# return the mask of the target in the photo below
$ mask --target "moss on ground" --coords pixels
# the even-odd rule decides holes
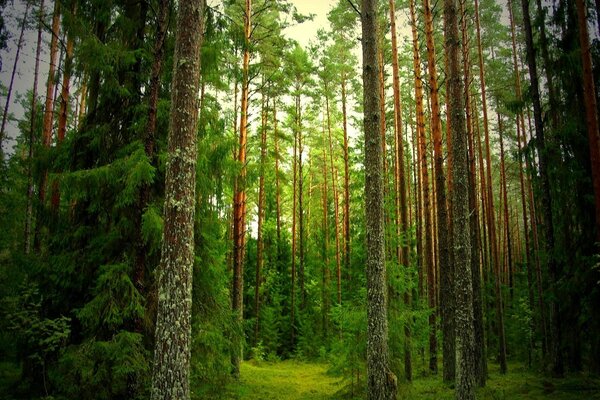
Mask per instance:
[[[242,364],[240,383],[230,383],[226,389],[214,394],[214,398],[223,399],[273,400],[312,399],[316,400],[333,399],[350,399],[348,382],[339,377],[328,374],[328,365],[324,364],[298,362],[291,359],[280,362],[272,363],[263,362],[257,363],[250,361]],[[600,400],[600,379],[590,377],[586,374],[571,375],[563,379],[550,379],[526,368],[520,364],[509,364],[509,373],[500,376],[497,365],[490,364],[490,376],[487,386],[477,390],[477,400],[510,400],[514,399],[531,400],[549,399],[554,400]],[[454,398],[454,392],[451,386],[443,383],[440,375],[434,376],[417,377],[412,383],[400,382],[398,399],[441,400]]]

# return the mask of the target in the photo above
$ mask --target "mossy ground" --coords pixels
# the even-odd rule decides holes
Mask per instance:
[[[339,399],[362,398],[350,396],[348,383],[341,378],[327,373],[329,367],[325,364],[298,362],[291,360],[272,363],[265,362],[257,363],[250,361],[242,364],[240,382],[230,384],[213,398],[232,400],[237,399],[260,400],[323,399]],[[571,375],[562,379],[550,379],[530,370],[519,364],[509,364],[509,373],[500,376],[497,365],[489,364],[490,372],[487,386],[477,390],[477,400],[510,400],[514,399],[533,400],[549,399],[554,400],[600,400],[600,379],[590,377],[586,374]],[[399,382],[398,399],[441,400],[454,398],[454,391],[451,386],[443,383],[439,376],[418,377],[411,383]]]

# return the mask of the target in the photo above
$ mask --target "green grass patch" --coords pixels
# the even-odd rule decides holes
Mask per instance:
[[[334,376],[328,373],[329,366],[325,364],[301,362],[292,359],[275,363],[247,361],[242,364],[240,381],[231,383],[213,394],[195,392],[196,398],[232,400],[236,399],[261,400],[302,400],[351,399],[349,382],[338,376]],[[509,374],[501,375],[496,364],[489,364],[489,377],[486,388],[477,389],[477,400],[510,400],[514,399],[531,400],[600,400],[600,377],[590,377],[586,374],[574,374],[562,379],[550,379],[534,371],[529,370],[521,364],[509,364]],[[447,400],[454,399],[454,388],[442,382],[441,375],[418,377],[411,383],[399,381],[398,399]]]

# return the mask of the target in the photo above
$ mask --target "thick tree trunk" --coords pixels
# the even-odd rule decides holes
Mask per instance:
[[[175,49],[167,164],[165,190],[163,244],[158,279],[158,305],[151,396],[152,400],[190,399],[189,379],[190,375],[191,338],[192,275],[194,259],[194,234],[196,169],[197,149],[196,145],[197,127],[197,96],[199,87],[201,31],[205,0],[195,0],[179,3]]]
[[[241,169],[236,181],[236,186],[234,198],[234,217],[233,234],[234,240],[233,263],[232,307],[240,332],[244,332],[241,327],[243,319],[243,268],[245,248],[246,189],[246,158],[249,92],[249,61],[250,57],[249,48],[251,29],[251,0],[246,0],[244,15],[244,32],[245,44],[243,52],[241,106],[240,110],[239,141],[237,160]],[[233,373],[234,378],[239,379],[240,367],[243,352],[242,348],[243,338],[239,336],[235,341],[232,357]]]
[[[465,127],[464,101],[463,97],[464,93],[463,78],[460,71],[460,44],[458,22],[457,0],[444,0],[445,29],[445,40],[448,59],[447,94],[449,98],[449,110],[453,144],[452,148],[453,186],[452,194],[453,216],[452,224],[454,241],[453,252],[455,288],[452,294],[456,296],[456,307],[455,311],[456,325],[452,327],[456,332],[456,399],[461,400],[475,399],[475,378],[478,369],[475,358],[475,345],[474,330],[470,230],[469,189],[468,137]]]
[[[24,33],[27,26],[27,20],[30,6],[30,2],[26,2],[25,10],[21,24],[20,34],[18,39],[14,62],[7,94],[5,105],[3,111],[2,120],[0,128],[0,162],[3,162],[4,155],[3,144],[10,103],[16,73],[20,56],[21,49],[23,45]]]
[[[529,12],[529,0],[521,0],[522,7],[527,58],[531,85],[531,93],[534,111],[534,122],[539,160],[539,171],[541,183],[541,200],[546,240],[545,246],[550,283],[556,291],[554,286],[557,282],[557,262],[554,253],[554,226],[552,216],[552,202],[548,172],[549,158],[545,137],[542,116],[536,60],[531,23]],[[562,353],[560,349],[561,333],[558,299],[553,295],[551,302],[550,345],[551,369],[554,376],[562,376],[564,372]]]
[[[379,98],[380,88],[379,89],[378,68],[377,9],[375,0],[363,0],[361,8],[363,65],[364,108],[365,160],[365,192],[367,257],[366,262],[367,286],[367,356],[368,400],[391,400],[396,398],[396,378],[389,365],[385,257],[383,200],[382,147],[379,125],[381,121]]]
[[[32,167],[33,159],[33,154],[35,135],[35,123],[37,111],[37,90],[39,74],[39,64],[41,51],[44,5],[44,0],[40,0],[38,12],[38,25],[34,74],[34,79],[32,91],[30,127],[29,128],[28,147],[27,186],[27,193],[26,214],[24,234],[25,248],[25,254],[30,254],[32,241],[31,232],[33,221],[33,197],[34,191]]]

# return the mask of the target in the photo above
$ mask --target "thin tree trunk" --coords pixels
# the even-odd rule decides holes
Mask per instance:
[[[250,51],[249,46],[251,31],[251,0],[246,0],[244,14],[244,37],[245,43],[243,52],[241,106],[240,110],[239,141],[239,147],[237,159],[241,169],[236,180],[236,188],[234,198],[234,219],[233,234],[234,238],[233,269],[232,308],[239,328],[242,332],[243,312],[243,269],[245,244],[246,192],[246,160],[248,113],[249,85],[249,67]],[[241,361],[243,353],[242,349],[243,337],[236,338],[232,354],[233,375],[235,379],[239,379]]]
[[[434,155],[436,204],[437,218],[437,251],[440,282],[440,311],[442,323],[443,343],[443,380],[447,382],[454,380],[455,374],[455,354],[454,301],[453,268],[452,255],[449,250],[451,246],[448,231],[448,214],[444,170],[443,166],[444,158],[442,151],[442,133],[438,89],[435,47],[433,33],[433,16],[429,0],[424,0],[426,38],[428,59],[428,70],[431,106],[431,132],[434,144]],[[445,7],[444,16],[445,21],[444,25],[447,29],[448,21],[447,8],[451,5],[444,3]],[[449,48],[447,36],[448,32],[446,32],[446,52]],[[456,40],[458,41],[458,27]],[[456,59],[460,58],[457,52]]]
[[[73,60],[74,41],[72,32],[68,32],[63,71],[62,82],[61,98],[58,121],[57,132],[57,146],[60,146],[64,140],[66,133],[68,115],[70,99],[70,84]],[[52,192],[51,207],[54,212],[58,212],[60,201],[60,191],[58,181],[54,181],[52,187]],[[71,11],[74,16],[76,12],[76,4],[72,6]]]
[[[329,237],[328,214],[328,192],[327,177],[328,173],[327,168],[326,140],[325,127],[325,120],[323,120],[322,139],[322,156],[323,160],[322,169],[323,178],[322,189],[322,199],[323,219],[322,223],[323,237],[323,247],[322,251],[323,255],[322,276],[322,322],[323,336],[327,339],[328,331],[328,320],[327,316],[329,311]],[[339,240],[336,233],[336,255],[338,263],[338,272],[339,270]],[[329,113],[328,104],[328,97],[325,93],[326,101],[326,112]],[[332,180],[334,179],[333,166],[332,167]],[[335,193],[335,180],[332,184]],[[334,229],[338,230],[337,221]],[[329,122],[329,117],[327,114],[327,122]],[[331,151],[331,141],[329,141],[330,145],[330,153]]]
[[[491,167],[491,150],[489,142],[489,135],[486,92],[484,65],[481,42],[481,33],[479,15],[479,1],[475,0],[475,15],[477,38],[482,104],[484,130],[485,136],[487,177],[486,181],[487,191],[487,224],[489,235],[489,241],[491,248],[491,259],[496,276],[495,283],[495,292],[496,320],[498,332],[498,358],[500,365],[500,371],[503,375],[507,371],[506,360],[506,345],[504,323],[503,301],[499,278],[500,279],[497,243],[496,239],[494,217],[494,205],[492,188]]]
[[[425,240],[425,246],[423,254],[421,256],[424,260],[423,264],[427,272],[428,300],[428,305],[432,309],[429,318],[429,349],[430,355],[429,366],[430,372],[437,373],[437,347],[436,324],[436,315],[434,311],[436,301],[433,250],[431,231],[431,220],[429,190],[429,177],[427,167],[427,157],[423,103],[423,86],[421,72],[419,46],[417,31],[417,27],[414,0],[411,0],[411,19],[413,42],[413,62],[415,81],[415,89],[417,121],[417,130],[419,139],[419,143],[421,170],[421,187],[423,199],[421,211],[424,216],[425,224],[424,231],[421,235]]]
[[[30,6],[30,2],[26,2],[26,6],[21,25],[20,33],[15,54],[15,57],[9,85],[0,128],[0,162],[3,162],[4,152],[2,148],[5,134],[6,123],[7,123],[9,107],[14,83],[14,79],[18,68],[18,64],[20,56],[21,49],[23,45],[24,35],[25,30],[27,26],[27,20]]]
[[[262,127],[261,125],[260,168],[258,205],[257,240],[257,257],[255,275],[255,317],[254,346],[258,345],[260,325],[260,298],[261,274],[264,263],[264,255],[263,223],[265,216],[265,177],[266,167],[267,145],[267,123],[268,101],[263,94],[262,98],[261,111]]]
[[[298,229],[299,227],[298,235],[299,247],[298,245],[299,259],[298,271],[299,279],[300,301],[300,309],[304,309],[306,303],[305,280],[305,240],[304,199],[304,193],[303,183],[304,179],[303,172],[303,153],[302,130],[301,124],[302,122],[302,107],[300,94],[297,94],[296,99],[296,123],[295,128],[297,132],[298,150]]]
[[[344,242],[345,246],[344,255],[344,267],[347,275],[349,274],[350,268],[350,252],[351,248],[350,243],[350,201],[349,178],[349,150],[347,126],[347,109],[346,86],[346,78],[345,73],[342,73],[341,86],[342,111],[343,119],[343,129],[344,143],[343,147],[344,153]]]
[[[33,154],[35,135],[35,122],[37,114],[37,90],[39,74],[39,64],[41,51],[44,8],[44,0],[40,0],[38,12],[38,26],[34,74],[34,79],[32,91],[31,113],[28,142],[27,191],[26,216],[24,233],[25,245],[25,254],[28,255],[31,251],[31,229],[33,222],[33,199],[34,189],[32,172]]]
[[[507,259],[506,263],[507,267],[508,280],[511,302],[514,295],[514,286],[512,270],[513,261],[511,237],[509,222],[509,211],[507,189],[507,185],[505,161],[504,142],[504,136],[503,121],[500,114],[497,114],[498,120],[498,127],[500,140],[501,160],[501,166],[500,170],[501,174],[501,181],[503,197],[505,234],[506,236]]]
[[[534,123],[536,135],[539,160],[539,171],[541,182],[541,192],[542,214],[544,218],[544,229],[545,227],[547,261],[550,283],[554,287],[557,281],[557,263],[554,253],[554,228],[552,216],[552,202],[548,172],[549,158],[545,137],[542,116],[536,60],[530,16],[528,0],[521,0],[522,6],[527,58],[528,63],[534,112]],[[561,334],[558,300],[554,295],[551,300],[550,348],[551,366],[554,376],[562,376],[564,372],[562,356],[560,348]]]
[[[154,59],[152,65],[149,88],[148,107],[148,118],[144,138],[144,149],[147,157],[152,162],[155,155],[155,142],[158,100],[160,87],[160,77],[164,60],[165,46],[165,40],[168,26],[168,18],[169,0],[161,0],[159,4],[154,47],[153,51]],[[144,184],[140,190],[138,201],[138,242],[136,246],[134,281],[137,290],[145,296],[146,255],[148,251],[147,247],[143,240],[142,223],[142,216],[150,203],[151,199],[151,189],[150,185]],[[142,321],[137,321],[136,328],[137,332],[142,332]],[[82,103],[84,98],[84,94],[82,94]]]
[[[171,107],[170,126],[168,138],[168,160],[166,170],[163,243],[158,278],[158,305],[151,396],[151,400],[190,399],[189,379],[190,375],[192,280],[194,257],[195,190],[197,149],[196,145],[197,107],[197,97],[200,79],[200,47],[202,39],[202,24],[204,9],[204,0],[196,0],[180,3],[177,21]]]
[[[327,124],[328,136],[329,152],[330,170],[332,178],[332,191],[334,199],[335,234],[336,248],[336,265],[337,287],[337,298],[338,304],[341,304],[342,289],[341,284],[341,268],[340,251],[339,228],[339,209],[337,189],[337,176],[334,167],[333,145],[330,114],[329,99],[327,95],[325,96],[326,106]]]
[[[405,268],[409,268],[408,222],[407,203],[406,178],[404,162],[405,158],[404,153],[404,145],[402,129],[402,111],[400,97],[400,86],[398,60],[397,35],[396,30],[395,4],[394,0],[389,0],[391,28],[394,105],[395,158],[395,193],[396,232],[398,244],[397,247],[397,253],[398,263]],[[404,350],[404,364],[405,376],[408,381],[412,381],[411,338],[411,332],[410,319],[406,320],[404,330],[405,337]],[[406,290],[403,295],[405,308],[410,309],[411,304],[410,291]]]
[[[480,252],[481,248],[479,226],[479,212],[477,202],[477,190],[476,165],[471,95],[470,90],[471,83],[470,38],[468,28],[467,15],[465,11],[465,0],[459,0],[461,20],[462,48],[464,99],[466,122],[466,132],[468,140],[469,186],[469,222],[471,249],[470,263],[473,294],[473,324],[474,349],[473,353],[474,361],[474,375],[475,383],[480,387],[484,387],[486,383],[486,363],[482,297]]]
[[[378,130],[381,120],[379,100],[377,96],[380,92],[378,76],[379,75],[377,57],[378,52],[377,25],[377,9],[375,0],[363,0],[361,7],[363,64],[364,108],[365,156],[365,191],[367,255],[366,259],[367,291],[367,317],[368,321],[367,338],[367,354],[368,400],[391,400],[396,398],[396,378],[389,365],[385,259],[383,178],[382,173],[382,149],[381,136]]]
[[[596,94],[593,72],[591,49],[587,24],[587,15],[586,5],[583,0],[576,0],[579,30],[579,38],[583,70],[585,108],[587,129],[590,152],[590,159],[593,182],[593,186],[595,202],[595,218],[596,242],[600,242],[600,144],[597,109]]]

